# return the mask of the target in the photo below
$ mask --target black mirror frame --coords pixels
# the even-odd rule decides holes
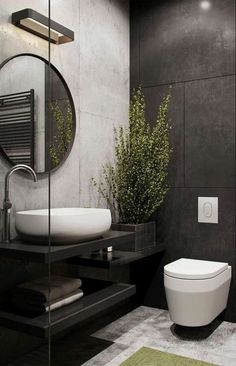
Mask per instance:
[[[49,66],[57,75],[63,84],[64,87],[67,93],[71,108],[72,112],[72,117],[74,122],[73,137],[69,148],[67,152],[64,156],[63,158],[57,166],[51,169],[50,170],[50,174],[55,172],[55,171],[61,167],[68,157],[72,149],[74,143],[76,132],[76,117],[75,108],[72,96],[69,88],[66,82],[61,74],[54,65],[53,65],[47,60],[41,56],[37,55],[38,54],[26,53],[20,53],[22,54],[17,54],[8,58],[1,63],[0,66],[0,70],[10,61],[18,57],[26,56],[30,56],[39,59]],[[10,166],[14,166],[16,164],[13,164],[4,151],[0,145],[0,153]],[[49,173],[49,171],[46,171],[42,172],[36,172],[41,178],[44,175]]]

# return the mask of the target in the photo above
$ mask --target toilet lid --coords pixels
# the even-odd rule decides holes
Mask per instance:
[[[167,265],[164,268],[164,273],[169,276],[176,278],[183,279],[205,279],[214,277],[222,272],[228,268],[228,263],[200,260],[182,258]]]

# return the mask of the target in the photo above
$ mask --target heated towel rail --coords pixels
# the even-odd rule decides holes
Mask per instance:
[[[0,148],[1,152],[7,159],[13,165],[21,163],[34,167],[34,90],[32,89],[28,91],[5,95],[0,96]]]

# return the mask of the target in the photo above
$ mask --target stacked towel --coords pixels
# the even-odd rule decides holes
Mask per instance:
[[[38,315],[48,311],[57,309],[63,306],[71,303],[77,300],[83,296],[83,292],[80,288],[82,283],[80,279],[76,278],[69,278],[61,276],[51,276],[50,281],[48,277],[41,278],[33,281],[24,283],[17,286],[12,292],[12,303],[14,307],[20,310],[28,312],[31,314]]]

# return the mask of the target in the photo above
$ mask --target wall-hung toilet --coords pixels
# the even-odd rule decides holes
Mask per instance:
[[[164,266],[164,283],[170,317],[173,322],[179,325],[193,327],[203,326],[210,323],[226,308],[231,278],[231,267],[226,263],[182,258]]]

